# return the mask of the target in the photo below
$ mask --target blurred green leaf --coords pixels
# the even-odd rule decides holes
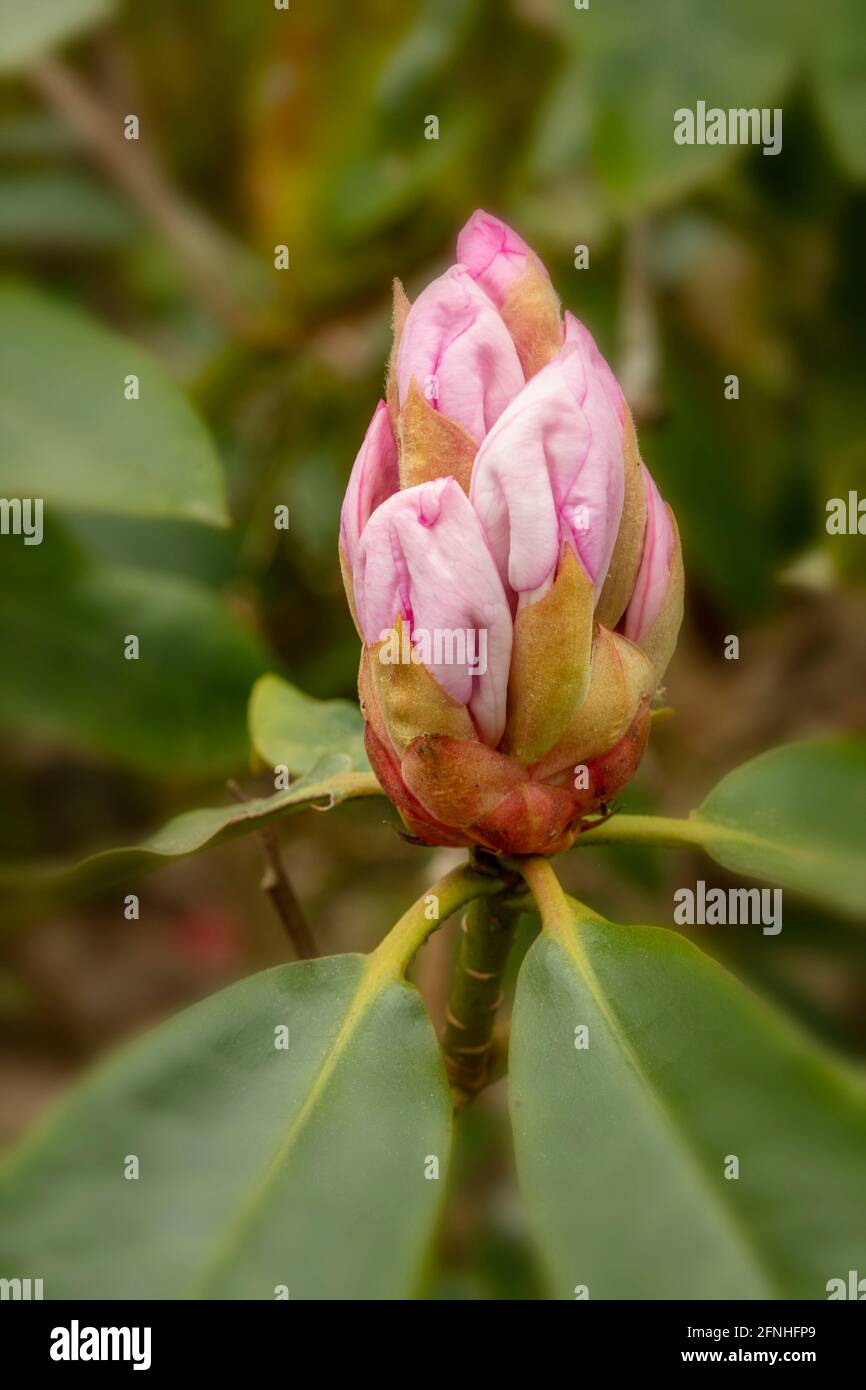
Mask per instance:
[[[0,71],[6,71],[27,65],[40,57],[53,46],[66,42],[83,30],[105,19],[114,10],[114,0],[0,0]]]
[[[857,1266],[862,1254],[862,1214],[866,1205],[866,1093],[855,1078],[680,936],[653,928],[627,928],[587,918],[576,903],[573,921],[532,946],[519,977],[510,1048],[511,1103],[519,1177],[556,1299],[573,1299],[577,1285],[588,1285],[590,1298],[703,1299],[825,1298],[827,1281]],[[588,1027],[588,1048],[577,1049],[575,1029]],[[739,1161],[739,1178],[724,1176],[732,1155]]]
[[[781,884],[823,904],[863,917],[866,908],[866,740],[852,736],[805,741],[768,751],[727,775],[688,819],[619,815],[577,838],[578,848],[604,843],[696,845],[732,872]]]
[[[624,215],[670,202],[724,173],[732,161],[743,158],[749,150],[740,145],[676,145],[673,138],[675,110],[685,107],[694,111],[699,100],[722,109],[783,107],[799,70],[809,72],[830,134],[848,172],[861,180],[866,170],[866,118],[861,97],[864,60],[863,28],[858,0],[832,0],[820,7],[803,0],[767,0],[757,8],[750,0],[696,6],[692,0],[660,0],[650,7],[641,0],[610,0],[592,13],[575,11],[572,0],[561,0],[559,24],[566,57],[543,110],[531,151],[530,172],[536,181],[551,184],[554,205],[562,195],[556,180],[565,175],[582,178],[589,167],[615,207]]]
[[[91,177],[74,172],[47,170],[43,171],[0,175],[0,247],[23,245],[26,249],[59,248],[81,250],[114,247],[128,242],[140,225],[125,203],[103,184]]]
[[[450,1146],[450,1098],[434,1033],[418,993],[360,956],[350,955],[279,967],[241,982],[174,1018],[98,1071],[13,1159],[0,1186],[3,1275],[14,1275],[23,1268],[39,1268],[48,1298],[213,1298],[273,1300],[283,1285],[292,1300],[409,1298],[414,1288],[438,1211]],[[140,1160],[140,1181],[123,1180],[127,1154]],[[432,1154],[442,1165],[441,1181],[428,1181],[424,1165]],[[281,1027],[288,1029],[288,1046],[278,1046]]]
[[[227,772],[244,764],[247,753],[245,710],[250,687],[270,662],[261,642],[233,615],[224,599],[191,580],[88,562],[56,527],[48,527],[42,545],[26,547],[22,537],[6,537],[0,550],[0,644],[6,654],[4,679],[0,686],[0,723],[14,730],[28,730],[110,758],[123,766],[171,774]],[[139,659],[125,659],[125,640],[132,634],[139,640]]]
[[[863,10],[859,0],[829,0],[825,4],[811,7],[814,23],[810,53],[812,70],[819,106],[845,168],[853,177],[862,181],[866,176],[866,107],[863,100],[864,73],[866,69],[866,27],[863,22]]]
[[[73,156],[79,154],[79,145],[74,133],[56,114],[47,110],[35,110],[21,111],[12,110],[0,116],[0,159],[18,161]]]
[[[731,871],[784,884],[816,900],[862,915],[866,910],[866,740],[851,737],[802,742],[769,751],[726,776],[689,819],[697,825],[706,852]]]
[[[816,382],[812,399],[812,433],[809,441],[816,464],[817,502],[821,517],[819,544],[835,572],[862,582],[866,579],[866,547],[861,534],[830,534],[826,528],[828,519],[827,504],[840,498],[847,507],[851,490],[863,497],[866,474],[866,424],[863,417],[860,360],[854,349],[843,358],[823,362],[824,376]]]
[[[64,514],[64,526],[85,553],[101,563],[180,575],[213,587],[230,582],[236,573],[240,535],[238,529],[203,526],[197,522],[169,518],[156,520],[144,517],[124,517],[106,514],[76,512]]]
[[[345,700],[317,700],[301,692],[280,676],[268,674],[257,681],[251,694],[248,715],[250,739],[255,751],[269,767],[284,765],[293,773],[305,774],[323,757],[330,753],[345,753],[353,770],[370,770],[364,746],[364,722],[358,705]]]
[[[0,864],[0,893],[12,896],[32,890],[37,883],[48,893],[69,887],[82,894],[157,868],[173,858],[193,854],[249,832],[296,811],[313,808],[325,810],[354,797],[383,794],[373,774],[353,771],[346,756],[338,753],[322,760],[308,775],[272,795],[184,812],[138,844],[99,851],[76,863]]]
[[[698,99],[725,109],[774,106],[795,66],[801,15],[798,5],[769,0],[757,9],[749,0],[728,0],[727,4],[696,7],[691,0],[662,0],[649,7],[641,0],[615,0],[585,13],[563,3],[562,29],[569,57],[550,102],[557,123],[566,120],[570,94],[575,115],[572,144],[554,139],[543,121],[538,142],[544,171],[550,171],[552,150],[557,152],[561,164],[589,159],[612,200],[624,211],[655,205],[681,194],[720,171],[745,152],[740,146],[678,145],[674,142],[674,112],[681,107],[695,108]],[[587,122],[586,91],[592,116]]]
[[[227,521],[220,462],[203,424],[162,368],[138,346],[26,287],[8,283],[0,288],[0,490],[5,496],[42,497],[48,506],[130,515],[185,518],[223,526]],[[123,391],[126,376],[139,377],[140,400],[127,400]]]
[[[477,0],[421,0],[413,23],[402,40],[394,47],[378,79],[377,96],[382,109],[395,113],[407,101],[416,99],[419,92],[453,62],[461,44],[481,8]]]
[[[703,356],[696,360],[695,347],[678,341],[667,344],[663,390],[672,407],[668,419],[641,434],[642,453],[677,517],[682,532],[687,581],[698,581],[726,612],[732,611],[752,621],[766,606],[782,550],[771,523],[797,479],[784,475],[786,436],[781,412],[750,392],[748,398],[734,403],[724,399],[724,370]],[[736,537],[736,563],[731,562]]]

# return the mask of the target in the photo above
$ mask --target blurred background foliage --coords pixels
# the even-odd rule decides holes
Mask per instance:
[[[687,622],[667,683],[675,717],[658,723],[628,808],[683,814],[732,766],[787,738],[866,725],[864,538],[826,535],[826,501],[866,485],[862,402],[866,143],[866,33],[856,1],[612,0],[578,12],[568,0],[318,0],[283,11],[238,0],[0,1],[0,252],[9,281],[0,298],[0,492],[45,496],[49,527],[43,547],[0,546],[2,853],[8,861],[63,855],[130,839],[183,807],[225,797],[226,776],[252,777],[244,709],[254,679],[275,669],[315,696],[353,695],[358,651],[335,560],[340,501],[354,455],[382,387],[394,274],[411,295],[451,260],[456,232],[477,205],[507,218],[545,259],[565,305],[586,321],[618,371],[639,421],[642,451],[680,520],[688,577]],[[92,1054],[197,996],[290,953],[258,889],[258,847],[244,840],[88,902],[0,903],[0,1057],[5,1135],[23,1129]],[[383,800],[286,823],[285,859],[323,952],[368,948],[449,857],[405,845]],[[430,1288],[442,1297],[534,1297],[538,1288],[514,1194],[500,1087],[461,1121],[454,1194]],[[768,941],[757,930],[695,929],[695,939],[846,1052],[864,1050],[864,941],[857,927],[786,899],[784,933]],[[690,853],[608,849],[563,861],[566,883],[616,921],[671,924],[673,887],[701,878],[725,887],[725,873]],[[783,151],[673,144],[673,110],[706,105],[783,108]],[[424,950],[416,973],[435,1017],[441,1019],[451,935],[440,932]],[[128,371],[141,373],[146,423],[137,442],[110,397]],[[141,633],[148,662],[120,660],[127,632]],[[141,140],[117,145],[126,114],[140,116]],[[142,893],[141,922],[123,920],[125,891]],[[722,659],[727,634],[740,636],[739,661]],[[290,530],[274,530],[277,504],[290,507]],[[739,376],[739,401],[724,399],[727,374]],[[272,268],[279,244],[289,247],[290,269]],[[424,139],[427,116],[439,118],[439,140]],[[589,269],[574,268],[578,245],[589,246]]]

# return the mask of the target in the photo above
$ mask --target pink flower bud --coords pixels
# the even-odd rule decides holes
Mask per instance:
[[[586,327],[568,313],[563,326],[556,294],[538,259],[511,228],[477,211],[460,234],[458,252],[463,261],[427,287],[409,310],[400,302],[388,395],[391,417],[380,403],[352,471],[341,518],[341,556],[350,599],[364,646],[358,683],[371,764],[411,835],[428,844],[481,846],[505,854],[554,853],[571,843],[590,816],[633,776],[650,730],[650,703],[674,649],[682,614],[683,574],[676,524],[640,459],[634,427],[619,384]]]
[[[347,564],[353,569],[358,541],[365,525],[378,506],[399,489],[399,476],[397,450],[385,402],[379,401],[353,466],[342,506],[340,528],[340,543]]]
[[[624,486],[622,420],[611,401],[608,381],[596,362],[603,362],[585,329],[527,384],[482,443],[473,469],[471,499],[486,531],[497,566],[510,589],[524,602],[542,597],[553,581],[562,541],[573,547],[598,596],[606,576],[622,514]]]
[[[601,386],[621,423],[624,421],[627,407],[621,387],[614,373],[598,348],[593,337],[585,325],[567,310],[564,316],[566,344],[574,344],[580,348],[587,372],[591,374]]]
[[[483,742],[496,746],[504,730],[513,627],[508,604],[479,521],[463,491],[453,479],[439,479],[396,493],[375,512],[362,534],[354,575],[354,590],[359,623],[365,641],[371,646],[383,640],[398,619],[407,622],[414,648],[427,656],[423,664],[456,702],[469,708]]]
[[[519,235],[502,221],[479,209],[474,212],[459,234],[457,241],[457,258],[497,307],[501,308],[511,287],[533,262],[549,280],[546,269]]]
[[[646,499],[646,525],[642,555],[631,598],[622,621],[622,629],[626,637],[639,645],[657,620],[667,597],[676,545],[675,533],[669,512],[647,467],[643,464],[641,470]]]
[[[396,361],[396,377],[399,405],[405,401],[413,377],[432,408],[459,424],[478,444],[524,385],[524,376],[512,338],[495,308],[464,267],[457,264],[425,288],[412,306],[404,323]]]

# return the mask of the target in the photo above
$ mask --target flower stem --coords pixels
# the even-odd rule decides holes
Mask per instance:
[[[433,885],[398,921],[369,958],[369,968],[377,974],[401,977],[416,952],[430,934],[455,912],[474,899],[496,893],[504,887],[503,880],[492,875],[478,873],[467,864],[453,870]]]
[[[492,900],[479,898],[471,903],[461,921],[461,931],[442,1040],[446,1068],[458,1108],[472,1099],[488,1082],[495,1045],[494,1026],[497,1012],[502,999],[502,982],[519,912],[502,894]]]
[[[574,848],[584,848],[592,845],[617,843],[651,845],[670,847],[689,846],[703,848],[707,832],[706,825],[696,818],[680,819],[667,817],[623,814],[613,816],[586,830],[574,840]],[[725,827],[713,826],[713,833],[718,837],[725,835],[735,839],[736,831],[727,831]]]
[[[544,929],[554,933],[571,926],[572,915],[567,898],[549,859],[542,857],[530,857],[525,859],[516,861],[535,901]]]

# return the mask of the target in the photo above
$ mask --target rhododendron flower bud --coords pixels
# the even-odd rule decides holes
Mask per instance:
[[[412,306],[395,283],[394,330],[387,407],[380,403],[352,470],[342,514],[340,553],[349,600],[363,643],[359,685],[370,762],[412,836],[427,844],[474,845],[509,854],[552,853],[562,849],[632,777],[648,736],[651,703],[675,647],[682,611],[683,567],[675,521],[640,459],[634,427],[619,384],[588,330],[569,313],[563,323],[547,272],[529,247],[505,223],[477,211],[458,237],[458,264],[426,288]]]
[[[506,224],[478,209],[469,220],[457,238],[457,258],[497,307],[514,341],[526,378],[530,379],[560,348],[563,335],[558,300],[545,267],[523,240]]]
[[[544,267],[521,237],[504,223],[481,210],[476,210],[457,237],[457,258],[500,310],[511,289],[531,265],[537,266],[545,277],[549,278]]]

